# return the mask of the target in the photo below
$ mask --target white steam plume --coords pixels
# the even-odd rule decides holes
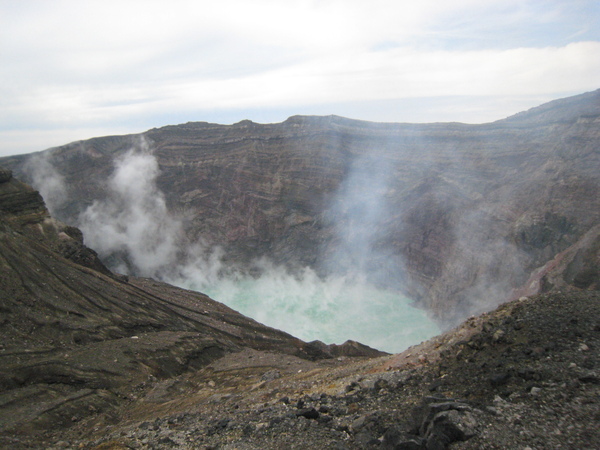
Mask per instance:
[[[400,257],[389,248],[378,244],[378,242],[384,240],[389,230],[387,225],[393,215],[388,201],[393,167],[388,160],[376,152],[358,157],[351,164],[348,174],[341,184],[327,212],[327,218],[334,226],[336,241],[334,253],[326,257],[325,266],[330,273],[346,276],[363,278],[372,282],[389,286],[392,278],[397,278],[392,284],[398,285],[398,278],[402,278],[402,265]],[[400,220],[396,216],[394,220]]]
[[[529,257],[512,242],[503,235],[502,224],[502,218],[492,215],[493,211],[484,205],[479,205],[468,211],[464,211],[458,223],[453,230],[455,241],[454,247],[456,264],[449,268],[456,279],[468,279],[467,287],[461,294],[466,301],[454,313],[452,325],[470,315],[479,314],[490,310],[509,298],[514,288],[525,282],[526,278],[525,264]]]
[[[104,258],[111,258],[110,263],[115,271],[123,273],[135,273],[146,276],[158,276],[177,260],[178,247],[182,237],[182,227],[180,222],[169,214],[163,193],[156,187],[156,178],[159,172],[158,163],[144,144],[140,149],[132,149],[116,161],[115,171],[107,183],[107,197],[102,200],[97,200],[80,215],[79,225],[84,233],[87,245],[93,248]]]
[[[24,168],[25,173],[31,178],[33,184],[42,196],[48,209],[52,214],[66,203],[68,196],[68,191],[64,178],[56,169],[50,161],[52,155],[52,151],[38,153],[28,160]]]
[[[253,261],[254,267],[261,275],[257,278],[223,263],[223,251],[201,241],[192,243],[186,240],[182,221],[168,210],[165,197],[156,184],[160,173],[158,163],[145,141],[141,143],[116,160],[113,174],[106,180],[105,197],[92,203],[79,217],[78,225],[84,233],[86,244],[97,251],[105,263],[115,272],[156,278],[179,286],[204,292],[262,323],[284,330],[307,341],[318,339],[328,343],[341,343],[350,338],[386,351],[400,351],[437,333],[439,328],[426,317],[426,312],[410,307],[409,300],[396,293],[374,287],[368,278],[377,271],[374,262],[383,255],[376,247],[376,242],[383,232],[381,226],[388,208],[386,197],[389,169],[374,158],[361,158],[356,160],[330,208],[331,220],[343,220],[337,230],[338,250],[330,260],[332,272],[328,277],[319,277],[312,268],[304,268],[293,273],[265,259]],[[40,167],[50,174],[52,166],[47,161]]]

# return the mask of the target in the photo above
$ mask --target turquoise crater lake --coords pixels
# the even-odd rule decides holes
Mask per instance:
[[[189,286],[264,324],[284,331],[306,341],[319,340],[328,344],[333,343],[340,344],[349,339],[354,340],[383,351],[396,353],[439,334],[440,330],[436,323],[427,317],[426,311],[411,306],[411,301],[399,293],[375,287],[359,277],[355,278],[338,276],[322,279],[308,268],[298,276],[279,271],[265,274],[259,278],[239,277],[232,279],[222,279],[213,285]]]

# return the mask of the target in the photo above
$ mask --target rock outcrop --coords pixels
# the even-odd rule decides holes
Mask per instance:
[[[169,214],[181,220],[188,244],[201,241],[224,248],[226,262],[240,264],[264,256],[277,263],[295,267],[308,265],[324,273],[362,268],[375,281],[401,290],[445,324],[452,324],[471,313],[487,310],[519,293],[536,273],[580,240],[600,222],[600,153],[600,90],[550,103],[493,123],[472,126],[458,123],[421,124],[389,124],[364,122],[335,117],[292,117],[282,123],[260,125],[247,120],[230,126],[196,122],[150,130],[140,135],[104,137],[73,143],[38,154],[3,158],[0,162],[42,189],[43,180],[32,168],[40,158],[52,166],[64,181],[66,201],[58,202],[53,212],[64,222],[77,225],[83,210],[109,196],[106,183],[119,160],[133,148],[143,147],[158,163],[157,187],[164,196]],[[595,262],[588,260],[589,252],[581,250],[569,270],[580,273],[558,275],[570,288],[583,289],[593,285]],[[537,285],[538,292],[558,284],[548,281]],[[109,265],[116,254],[102,255]]]

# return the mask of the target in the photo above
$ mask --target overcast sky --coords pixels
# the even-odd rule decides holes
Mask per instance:
[[[192,121],[231,123],[247,119],[262,123],[281,121],[294,114],[340,115],[365,120],[399,122],[460,121],[470,123],[490,122],[551,100],[600,88],[600,0],[233,0],[98,0],[0,0],[0,156],[35,151],[95,136],[141,132],[150,128]]]

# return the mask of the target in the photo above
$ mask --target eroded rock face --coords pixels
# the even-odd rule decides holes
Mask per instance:
[[[226,263],[246,264],[264,255],[276,263],[296,267],[308,265],[323,273],[360,269],[377,282],[401,289],[440,320],[452,323],[466,315],[486,310],[511,297],[511,291],[523,287],[531,274],[581,239],[600,219],[599,175],[600,91],[549,103],[498,122],[480,125],[449,124],[388,124],[361,122],[337,117],[292,117],[283,123],[262,125],[246,121],[228,126],[196,122],[150,130],[139,135],[98,138],[58,147],[41,155],[11,157],[0,161],[38,185],[44,181],[31,179],[36,158],[44,157],[62,178],[68,200],[55,207],[55,215],[67,223],[78,224],[84,210],[110,196],[106,182],[115,171],[115,164],[134,148],[140,153],[152,155],[157,164],[156,186],[164,197],[168,213],[179,218],[187,242],[204,242],[224,248]],[[566,284],[580,289],[593,284],[585,273]],[[102,255],[109,263],[121,254]],[[588,257],[582,250],[579,259]]]

